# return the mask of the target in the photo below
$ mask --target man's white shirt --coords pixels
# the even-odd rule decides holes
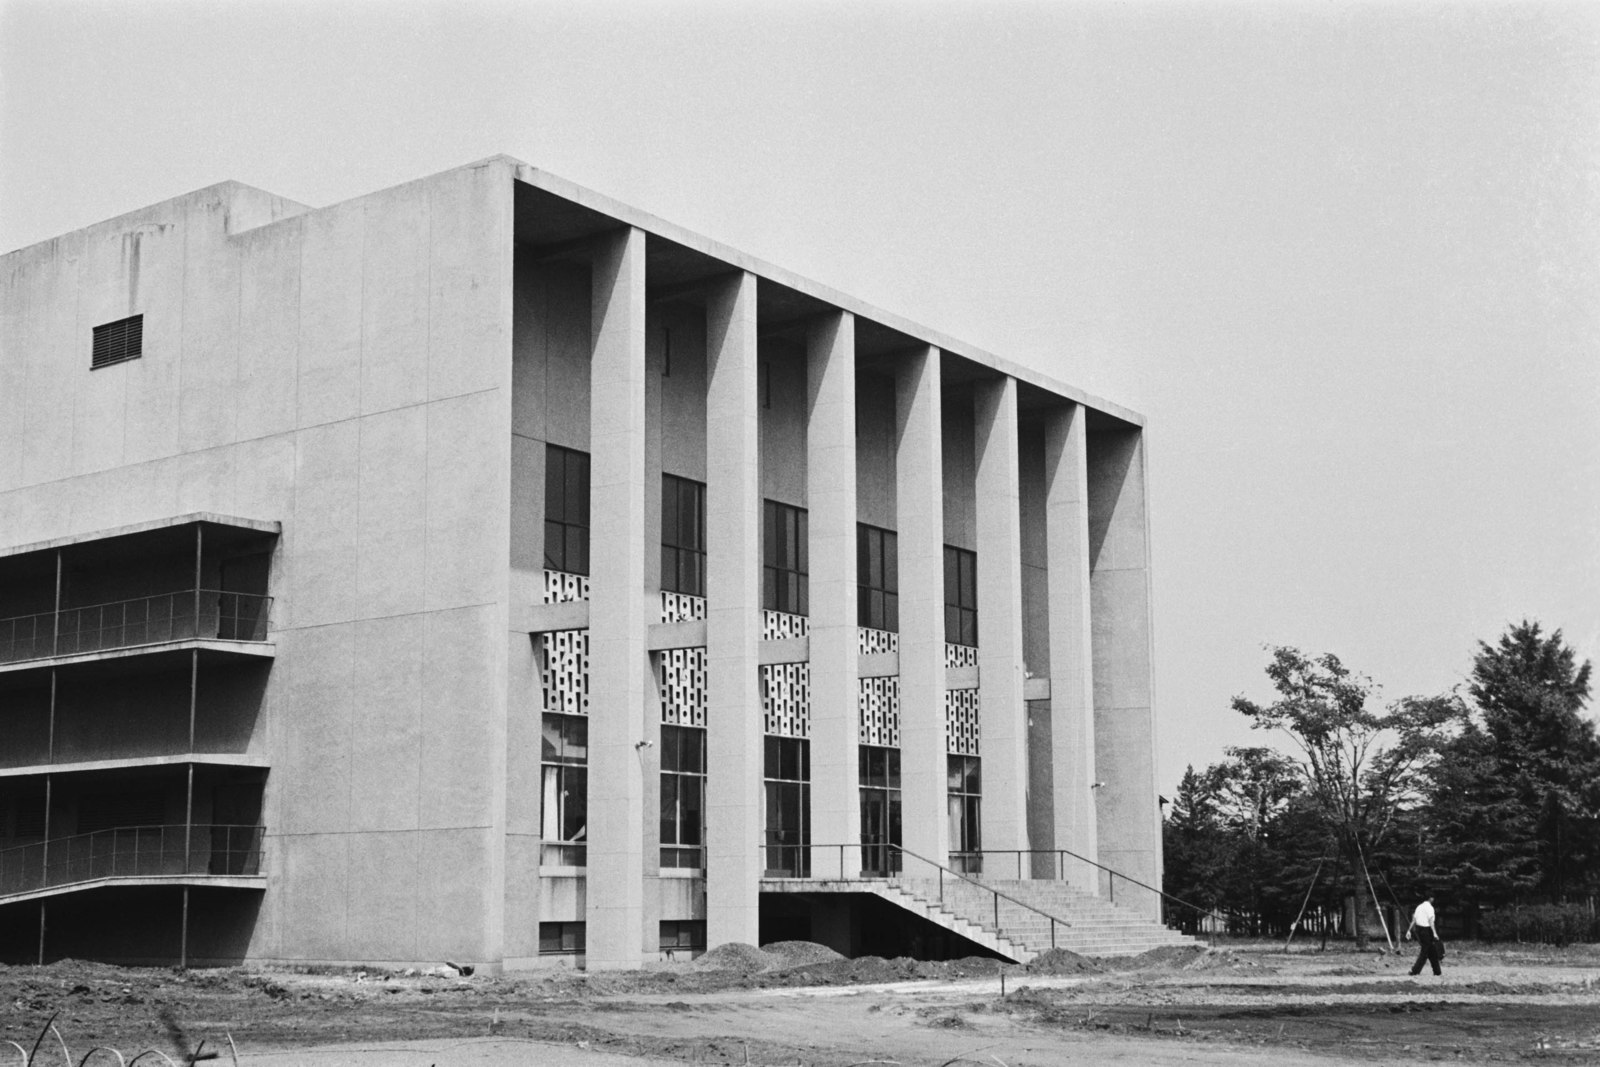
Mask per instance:
[[[1412,921],[1414,927],[1434,928],[1435,914],[1433,905],[1427,901],[1423,901],[1415,909]]]

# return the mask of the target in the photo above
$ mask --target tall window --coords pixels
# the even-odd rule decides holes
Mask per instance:
[[[944,552],[945,623],[946,639],[948,643],[972,646],[978,646],[976,578],[976,557],[974,552],[946,545]]]
[[[808,549],[807,511],[768,499],[764,508],[764,541],[763,608],[798,615],[808,615]]]
[[[704,728],[663,725],[661,729],[660,814],[660,865],[664,868],[703,868],[705,772],[705,732]]]
[[[864,745],[859,747],[860,813],[863,873],[885,876],[901,870],[901,857],[897,846],[901,845],[902,800],[899,749]]]
[[[543,717],[542,768],[542,863],[558,866],[586,866],[587,798],[587,719],[583,716],[547,713]]]
[[[981,766],[979,757],[948,755],[947,760],[947,790],[951,865],[954,870],[965,873],[982,873],[981,834]]]
[[[863,524],[858,524],[858,626],[898,633],[898,585],[897,536],[895,532]]]
[[[661,588],[665,591],[700,596],[705,596],[706,536],[705,501],[705,486],[701,483],[664,473],[662,491],[662,524]]]
[[[590,538],[590,459],[589,454],[547,444],[545,510],[545,565],[547,569],[585,575],[589,574]]]
[[[802,739],[766,736],[764,753],[766,869],[771,876],[808,877],[810,872],[809,853],[809,741]]]

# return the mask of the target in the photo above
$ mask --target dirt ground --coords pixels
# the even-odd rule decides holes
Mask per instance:
[[[1410,956],[1243,945],[1211,950],[1162,949],[1129,959],[1091,961],[1061,951],[1019,968],[979,959],[937,963],[877,959],[844,960],[821,946],[792,942],[766,949],[725,945],[699,960],[626,973],[539,972],[499,977],[347,970],[229,970],[180,972],[67,961],[41,967],[0,967],[0,1065],[80,1063],[94,1045],[120,1050],[127,1059],[153,1049],[178,1062],[195,1050],[250,1067],[349,1067],[537,1064],[541,1067],[651,1067],[681,1064],[826,1067],[861,1065],[1049,1067],[1066,1063],[1283,1065],[1420,1061],[1600,1063],[1600,951],[1451,947],[1444,978],[1408,976]]]

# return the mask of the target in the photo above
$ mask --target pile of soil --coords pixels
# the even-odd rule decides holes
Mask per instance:
[[[716,946],[692,961],[689,965],[692,969],[700,971],[731,971],[746,975],[766,971],[773,960],[761,949],[748,943],[730,942]]]
[[[1022,968],[1026,973],[1034,975],[1066,975],[1088,973],[1098,973],[1104,970],[1101,965],[1093,960],[1064,948],[1058,947],[1041,953]]]
[[[844,958],[840,953],[824,945],[807,941],[780,941],[762,946],[762,951],[771,958],[772,962],[768,969],[801,966],[838,961]]]

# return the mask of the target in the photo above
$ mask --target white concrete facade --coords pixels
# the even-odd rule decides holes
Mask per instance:
[[[857,878],[876,861],[863,836],[867,762],[893,750],[898,841],[911,863],[950,863],[948,758],[963,751],[981,765],[981,864],[998,874],[1092,881],[1090,859],[1159,886],[1145,457],[1139,416],[514,161],[499,157],[318,210],[227,182],[0,257],[0,731],[23,740],[0,748],[0,930],[0,958],[81,954],[160,959],[617,967],[763,934],[765,877]],[[23,902],[4,867],[76,838],[133,833],[99,810],[117,796],[145,796],[189,865],[158,888],[44,879]],[[264,631],[234,641],[196,631],[159,649],[121,622],[106,647],[72,656],[16,636],[126,604],[270,596]],[[947,628],[947,550],[976,553],[977,647],[953,648]],[[260,831],[248,872],[197,871],[195,835],[228,817]],[[144,334],[139,358],[90,369],[94,328],[138,315]],[[84,925],[96,893],[163,918],[145,940]],[[772,515],[802,516],[809,533],[798,563],[773,557]],[[674,491],[704,508],[680,545],[663,525]],[[547,487],[552,467],[586,471],[585,512]],[[893,580],[861,572],[869,537],[897,543]],[[866,625],[864,585],[898,598],[897,624]],[[552,567],[552,537],[582,544]],[[74,731],[102,731],[98,745],[66,745]],[[848,937],[818,913],[816,936]]]

